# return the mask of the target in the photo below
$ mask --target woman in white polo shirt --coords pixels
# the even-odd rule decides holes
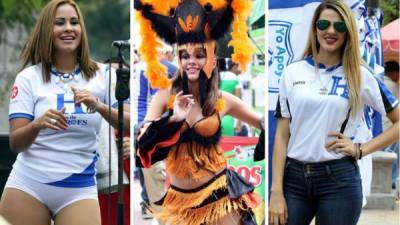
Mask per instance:
[[[390,94],[382,83],[375,79],[371,72],[361,65],[355,20],[350,9],[342,1],[328,0],[320,4],[315,12],[303,60],[293,63],[286,68],[280,80],[279,100],[277,106],[276,115],[278,122],[276,131],[273,161],[273,173],[269,213],[269,224],[309,225],[312,219],[316,217],[319,225],[356,225],[361,212],[362,196],[360,175],[356,160],[394,142],[398,136],[398,101]],[[377,137],[361,145],[355,144],[351,141],[356,136],[356,129],[362,119],[362,107],[365,103],[391,119],[395,125]]]
[[[14,225],[38,225],[49,224],[52,218],[55,225],[73,224],[78,225],[101,225],[95,175],[95,164],[98,157],[96,139],[103,117],[115,127],[117,123],[117,112],[113,108],[109,119],[109,105],[115,104],[115,97],[108,94],[108,80],[110,68],[89,58],[89,47],[83,19],[78,7],[73,0],[52,0],[44,7],[30,36],[21,54],[23,69],[17,76],[12,91],[9,112],[10,134],[10,147],[18,156],[9,177],[0,202],[0,214]],[[126,129],[129,129],[129,117],[125,117]]]

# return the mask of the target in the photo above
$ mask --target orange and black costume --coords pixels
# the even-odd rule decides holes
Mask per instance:
[[[255,217],[251,209],[255,207],[258,203],[258,197],[253,192],[254,187],[247,181],[235,172],[226,169],[227,162],[219,145],[219,141],[221,136],[221,126],[218,110],[210,116],[205,117],[190,127],[186,121],[172,123],[168,123],[169,114],[167,114],[157,121],[152,122],[144,135],[138,142],[137,160],[136,165],[147,167],[157,161],[166,159],[167,169],[169,174],[180,178],[188,178],[196,180],[210,174],[215,175],[212,179],[198,188],[190,190],[184,190],[171,185],[163,199],[155,204],[163,204],[163,211],[155,216],[170,224],[176,224],[199,225],[210,223],[223,217],[234,210],[242,213],[242,225],[256,225]]]
[[[196,189],[184,190],[171,185],[166,194],[158,203],[163,205],[163,211],[155,216],[170,224],[204,225],[214,222],[235,211],[241,213],[241,224],[246,225],[256,225],[255,217],[251,209],[258,205],[259,199],[253,192],[254,187],[235,172],[226,169],[227,163],[219,143],[221,135],[221,124],[219,110],[221,99],[214,104],[215,111],[191,126],[185,121],[169,123],[169,117],[173,114],[172,110],[167,111],[159,120],[153,121],[137,143],[136,166],[148,167],[158,161],[165,159],[168,173],[178,178],[196,180],[212,175],[212,179]],[[158,37],[171,44],[177,44],[178,51],[185,50],[189,52],[200,46],[206,50],[206,62],[200,73],[199,80],[200,103],[202,107],[208,93],[207,82],[213,75],[213,60],[215,56],[215,40],[224,35],[232,24],[232,39],[229,44],[235,49],[232,58],[244,70],[252,58],[253,49],[248,38],[246,20],[251,11],[251,0],[135,0],[134,6],[137,11],[136,19],[140,24],[140,32],[143,40],[138,52],[147,64],[146,74],[152,87],[162,89],[170,87],[170,82],[167,77],[165,68],[159,63],[156,49],[159,44]],[[186,73],[180,68],[178,76],[183,78],[181,89],[185,95],[189,93]]]

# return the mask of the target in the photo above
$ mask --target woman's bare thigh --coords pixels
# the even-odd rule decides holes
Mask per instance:
[[[101,225],[101,220],[99,204],[97,200],[91,199],[83,199],[68,205],[59,211],[55,217],[55,225],[72,225],[70,224],[79,225]]]
[[[13,188],[5,188],[2,195],[0,203],[0,214],[9,222],[14,225],[27,225],[25,224],[34,225],[43,225],[50,224],[51,215],[47,207],[38,200],[32,196],[20,190]]]

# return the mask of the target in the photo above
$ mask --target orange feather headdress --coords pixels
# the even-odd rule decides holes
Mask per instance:
[[[142,57],[147,64],[147,69],[145,73],[149,80],[152,87],[155,88],[164,89],[170,86],[170,82],[167,77],[166,69],[159,61],[157,53],[157,48],[160,44],[158,39],[160,38],[171,45],[176,43],[179,49],[191,48],[190,46],[202,44],[207,53],[207,60],[203,70],[207,77],[210,78],[213,69],[212,62],[215,50],[215,40],[224,35],[232,24],[232,39],[229,44],[234,50],[232,57],[233,61],[239,64],[243,72],[251,59],[254,49],[247,34],[248,29],[246,21],[251,11],[252,0],[134,0],[134,7],[137,11],[135,16],[140,25],[140,32],[143,40],[139,50]]]

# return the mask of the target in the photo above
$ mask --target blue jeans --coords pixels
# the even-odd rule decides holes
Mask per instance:
[[[284,193],[288,209],[288,225],[309,225],[315,215],[318,225],[356,225],[360,215],[362,206],[362,193],[361,180],[358,166],[355,160],[348,157],[340,159],[316,163],[304,163],[294,159],[287,158],[284,179]]]

